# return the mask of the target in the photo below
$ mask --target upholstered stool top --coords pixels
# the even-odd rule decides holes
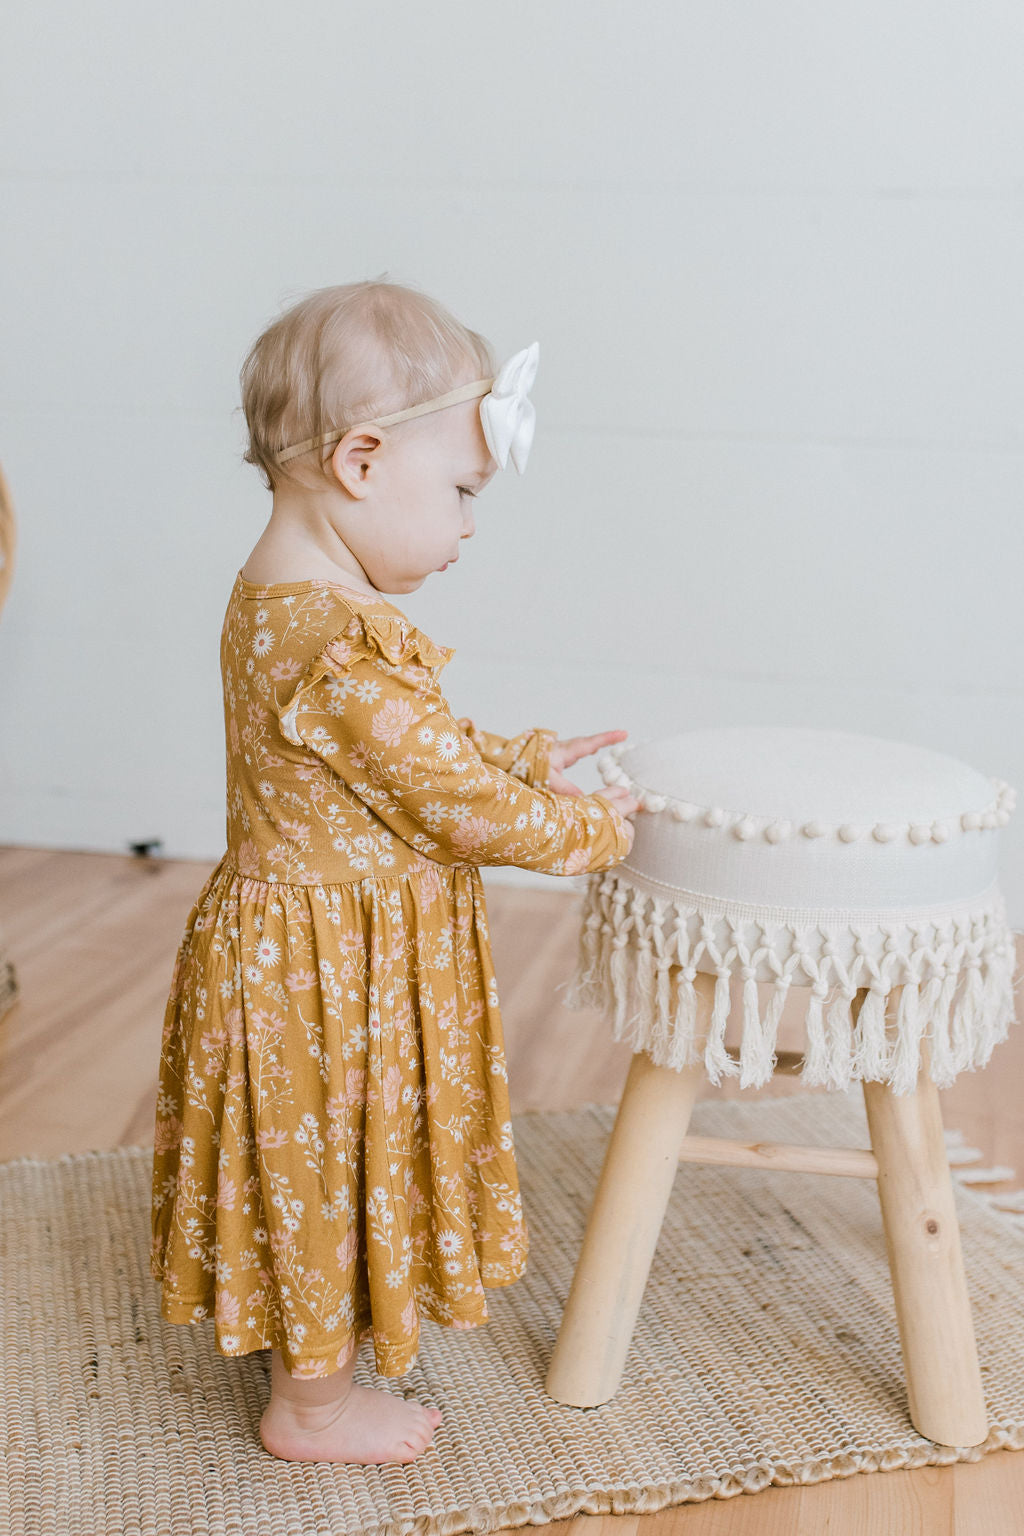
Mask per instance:
[[[943,1087],[961,1070],[983,1066],[1013,1020],[1015,948],[998,882],[999,833],[1013,810],[1015,791],[952,757],[905,743],[849,733],[797,728],[720,728],[613,746],[597,758],[605,782],[626,785],[641,802],[632,852],[616,867],[587,877],[578,969],[565,999],[569,1006],[599,1006],[610,1018],[614,1034],[663,1064],[680,1067],[697,1061],[695,973],[715,974],[714,1012],[702,1056],[711,1081],[738,1074],[742,1086],[762,1086],[772,1074],[778,1022],[790,985],[807,988],[804,1082],[840,1090],[861,1079],[888,1082],[897,1093],[911,1090],[918,1076],[921,1038],[928,1038],[931,1077]],[[734,976],[743,982],[743,1022],[738,1064],[723,1045]],[[896,1018],[885,1019],[888,994],[902,987]],[[851,1004],[860,988],[869,989],[855,1024]],[[772,983],[770,1002],[760,1008],[757,982]]]

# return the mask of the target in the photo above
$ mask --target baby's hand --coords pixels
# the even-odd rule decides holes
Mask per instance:
[[[550,752],[548,786],[552,792],[570,795],[585,793],[560,771],[584,756],[589,755],[614,742],[624,739],[629,733],[624,730],[614,730],[590,736],[582,736],[555,742]]]
[[[633,822],[628,818],[638,810],[642,808],[639,802],[625,787],[614,785],[595,792],[598,797],[603,798],[612,803],[625,820],[625,824],[629,837],[627,852],[631,851],[635,834],[635,827]]]

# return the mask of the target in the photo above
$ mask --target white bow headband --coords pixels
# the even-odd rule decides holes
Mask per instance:
[[[524,473],[535,430],[535,408],[527,396],[536,376],[539,357],[539,343],[535,342],[508,359],[494,378],[475,381],[419,405],[355,425],[387,426],[403,420],[442,409],[469,399],[480,398],[480,414],[484,435],[489,451],[502,468],[506,467],[510,453],[518,473]],[[283,463],[315,447],[336,443],[353,427],[328,432],[283,449],[275,456],[277,464]]]

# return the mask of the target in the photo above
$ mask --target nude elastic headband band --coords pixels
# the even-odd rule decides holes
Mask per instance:
[[[430,413],[467,400],[482,397],[491,391],[495,379],[483,379],[467,384],[434,399],[391,414],[356,423],[351,427],[322,434],[286,448],[275,455],[275,461],[280,464],[300,455],[313,448],[339,442],[348,432],[359,426],[388,426],[403,420]]]

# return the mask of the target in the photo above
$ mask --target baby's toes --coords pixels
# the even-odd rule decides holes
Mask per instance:
[[[411,1451],[413,1457],[419,1456],[426,1448],[430,1442],[431,1436],[429,1431],[422,1431],[418,1427],[406,1433],[405,1440]]]

